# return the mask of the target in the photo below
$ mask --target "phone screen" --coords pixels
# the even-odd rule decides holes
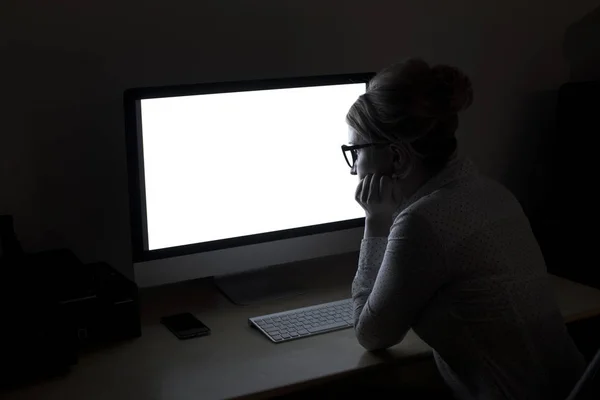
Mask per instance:
[[[161,318],[161,323],[165,325],[169,330],[179,338],[183,339],[206,335],[210,333],[210,329],[193,315],[190,313],[179,314]]]

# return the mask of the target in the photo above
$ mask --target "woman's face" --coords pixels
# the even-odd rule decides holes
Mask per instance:
[[[356,150],[357,158],[351,171],[351,175],[357,175],[362,180],[365,176],[369,174],[392,175],[394,163],[393,162],[393,153],[388,146],[380,147],[375,146]],[[348,128],[349,145],[357,145],[371,143],[364,139],[351,127]]]

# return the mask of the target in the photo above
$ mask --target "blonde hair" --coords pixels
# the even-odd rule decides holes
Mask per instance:
[[[395,144],[409,163],[404,173],[408,174],[416,157],[420,158],[426,167],[437,170],[443,168],[456,152],[457,144],[455,133],[458,127],[458,113],[469,107],[473,100],[473,93],[470,79],[457,68],[445,65],[430,67],[425,61],[418,59],[410,59],[401,63],[395,64],[379,72],[369,83],[366,93],[358,98],[351,107],[346,117],[348,125],[366,140],[373,142],[382,142]]]

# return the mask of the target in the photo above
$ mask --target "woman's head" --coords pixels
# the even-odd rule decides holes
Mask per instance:
[[[471,83],[468,77],[456,68],[444,65],[430,67],[426,62],[418,59],[411,59],[404,62],[393,65],[378,73],[369,83],[366,93],[358,98],[347,114],[350,142],[355,145],[376,143],[385,145],[368,147],[356,151],[357,158],[351,171],[361,177],[369,173],[392,174],[407,176],[417,163],[432,173],[439,171],[454,156],[457,146],[455,132],[458,126],[458,113],[466,108],[472,103],[473,95]]]

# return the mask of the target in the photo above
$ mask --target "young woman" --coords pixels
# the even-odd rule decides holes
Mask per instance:
[[[399,343],[410,328],[432,347],[439,372],[458,399],[564,399],[584,371],[585,362],[569,336],[551,290],[544,260],[524,212],[512,194],[500,184],[480,175],[471,161],[457,156],[457,141],[458,113],[471,105],[473,94],[470,80],[456,68],[442,65],[432,67],[420,60],[410,60],[385,69],[373,78],[366,93],[358,98],[347,115],[350,144],[343,148],[352,173],[359,176],[356,198],[366,212],[366,227],[357,271],[352,289],[355,309],[355,329],[358,340],[368,350],[383,349]]]

